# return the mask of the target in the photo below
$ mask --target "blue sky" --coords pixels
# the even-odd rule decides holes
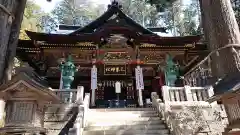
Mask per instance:
[[[62,1],[60,0],[52,0],[52,2],[48,2],[45,0],[33,0],[39,5],[40,5],[45,12],[50,12],[58,2]],[[90,0],[97,4],[106,4],[106,5],[110,3],[110,0]]]

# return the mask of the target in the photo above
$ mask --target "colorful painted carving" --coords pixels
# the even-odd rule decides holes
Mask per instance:
[[[61,64],[60,67],[62,74],[63,89],[70,89],[71,87],[71,83],[72,83],[74,79],[74,75],[77,70],[77,69],[74,64],[72,59],[71,55],[69,55],[66,62]]]

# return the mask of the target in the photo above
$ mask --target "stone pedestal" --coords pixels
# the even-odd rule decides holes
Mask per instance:
[[[140,88],[138,91],[138,102],[140,107],[144,106],[143,105],[143,101],[142,90]]]
[[[94,90],[91,90],[91,106],[95,106],[95,101],[96,97],[95,99],[96,94],[95,90],[96,92],[95,88]]]
[[[84,99],[84,87],[82,86],[78,86],[77,91],[76,101],[79,105]]]

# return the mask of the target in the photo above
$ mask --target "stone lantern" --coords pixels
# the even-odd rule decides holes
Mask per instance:
[[[63,89],[70,89],[71,87],[71,83],[72,83],[74,79],[74,75],[77,70],[77,69],[74,64],[72,59],[71,55],[69,55],[66,62],[61,64],[60,63],[60,67],[62,74]]]

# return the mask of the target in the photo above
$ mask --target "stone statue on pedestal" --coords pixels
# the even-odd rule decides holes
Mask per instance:
[[[60,67],[62,74],[63,89],[70,89],[71,87],[71,83],[72,83],[74,79],[74,75],[77,70],[77,69],[74,64],[72,59],[71,55],[69,55],[66,62],[61,64],[60,63]]]

